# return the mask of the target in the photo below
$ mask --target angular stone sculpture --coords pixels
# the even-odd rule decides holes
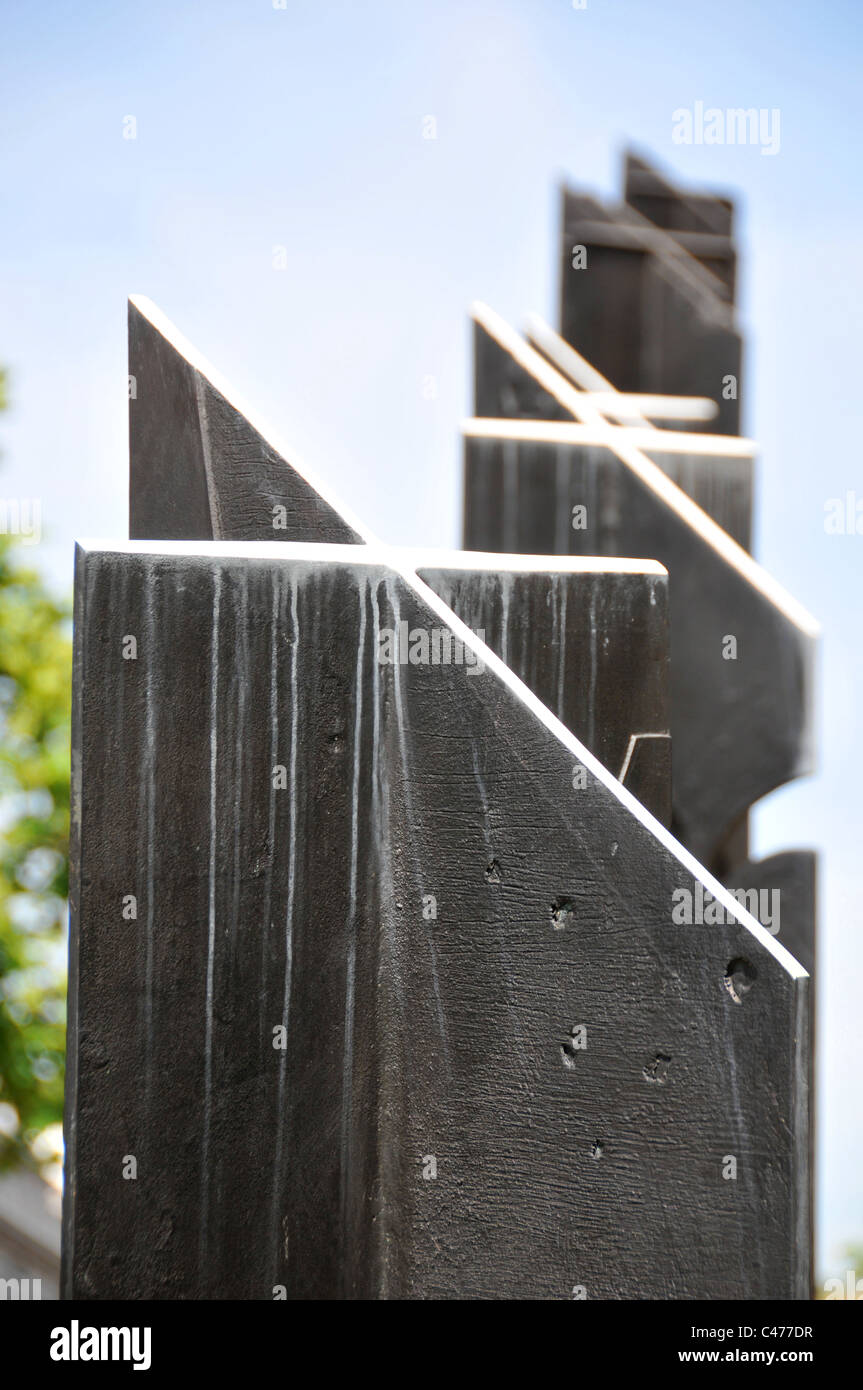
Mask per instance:
[[[752,804],[784,782],[811,769],[811,676],[817,627],[809,616],[632,441],[629,430],[607,425],[580,400],[580,393],[541,355],[488,310],[478,309],[478,406],[493,404],[495,372],[502,383],[497,394],[515,410],[524,404],[525,418],[469,422],[465,442],[465,545],[471,549],[530,553],[641,554],[656,557],[669,571],[672,644],[671,728],[674,753],[673,824],[678,835],[703,863],[719,868],[728,858],[725,842]],[[718,494],[718,507],[730,513],[745,493]],[[670,447],[665,432],[656,430],[658,456]],[[737,513],[741,530],[749,520],[741,504]],[[558,417],[564,412],[583,425],[566,424]],[[551,402],[545,418],[535,418]]]
[[[626,438],[637,447],[744,549],[751,550],[752,526],[754,444],[748,440],[727,436],[675,432],[672,419],[662,420],[664,428],[659,431],[645,415],[631,413],[625,418],[614,417],[614,422],[630,426]],[[587,380],[590,384],[587,390],[579,389],[578,403],[588,418],[597,419],[596,399],[607,402],[620,392],[605,396],[611,385],[543,321],[533,315],[526,338],[570,384],[580,389]],[[498,353],[497,368],[509,385],[514,364],[507,354]],[[686,418],[690,426],[712,417],[695,409]],[[512,397],[498,390],[499,416],[512,413],[503,408]],[[489,370],[495,360],[487,347],[483,356]],[[492,382],[483,387],[483,397],[495,396]],[[477,336],[487,336],[479,323],[475,325]]]
[[[81,550],[77,567],[70,1058],[64,1284],[67,1295],[89,1298],[801,1298],[807,1296],[806,974],[699,866],[413,572],[370,546],[138,543]],[[381,662],[382,634],[401,625],[457,637],[476,662],[421,665]],[[706,926],[690,922],[713,903]]]
[[[727,587],[711,563],[717,590],[705,596],[702,570],[692,585],[693,539],[710,517],[727,537],[710,529],[713,549],[741,570],[740,548],[752,547],[752,450],[745,441],[679,435],[654,429],[641,410],[613,405],[612,383],[572,345],[599,352],[608,372],[632,390],[713,390],[721,418],[708,426],[700,408],[677,414],[689,427],[737,431],[738,370],[722,377],[722,404],[715,389],[717,362],[740,357],[732,311],[737,256],[731,238],[732,210],[726,200],[681,194],[641,160],[628,161],[627,198],[637,211],[617,214],[575,197],[566,203],[565,219],[587,219],[579,230],[567,225],[563,242],[595,238],[563,272],[563,340],[536,317],[530,323],[531,354],[481,307],[475,317],[477,415],[499,417],[471,422],[466,443],[466,544],[532,550],[544,543],[560,553],[628,550],[659,556],[670,570],[672,605],[672,729],[675,740],[675,830],[727,885],[756,904],[756,912],[809,967],[815,957],[814,859],[806,852],[788,852],[757,863],[749,859],[748,795],[753,801],[784,781],[812,769],[810,725],[812,648],[817,628],[810,617],[743,559],[742,568],[758,593],[746,624],[753,638],[741,652],[731,618],[747,600],[736,576]],[[697,837],[693,821],[711,817],[703,799],[708,782],[694,790],[708,745],[686,736],[699,728],[712,738],[719,757],[710,768],[716,808],[733,789],[742,793],[723,833],[710,843]],[[684,532],[671,522],[676,541],[669,543],[665,505],[644,504],[637,478],[651,480],[657,498],[664,490],[649,465],[657,465],[676,485],[671,510],[689,514],[690,538],[677,553]],[[723,661],[747,661],[766,621],[776,666],[749,662],[740,682],[715,676],[709,638],[721,640]],[[586,489],[600,504],[574,537],[565,524],[572,489],[586,514]],[[738,780],[742,746],[754,748],[753,781]],[[765,595],[790,619],[783,636],[781,615],[762,610]],[[682,491],[707,514],[701,522],[679,498]],[[582,451],[568,471],[562,441]],[[644,212],[668,233],[658,237],[639,219]],[[607,417],[636,428],[609,431]],[[515,416],[524,422],[513,430],[503,423]],[[660,305],[672,305],[670,326]]]
[[[161,532],[200,528],[206,536],[82,547],[77,560],[69,1060],[63,1280],[67,1296],[91,1298],[804,1298],[808,1290],[808,976],[634,797],[668,814],[666,574],[655,561],[457,556],[380,547],[260,425],[250,426],[233,393],[151,307],[142,306],[133,327],[132,526]],[[149,457],[163,483],[174,473],[184,507],[173,507],[154,484]],[[585,730],[581,743],[551,710]]]
[[[698,193],[681,189],[640,155],[628,151],[624,163],[624,198],[627,205],[656,226],[665,230],[724,285],[732,302],[735,298],[737,257],[733,239],[734,206],[730,199],[722,195]]]
[[[317,540],[338,543],[361,543],[370,537],[327,497],[326,485],[312,476],[307,465],[285,460],[271,428],[255,420],[247,406],[239,404],[235,393],[146,297],[133,297],[128,305],[130,405],[130,538],[246,539],[305,540],[312,532]]]
[[[466,620],[617,776],[622,774],[652,812],[667,824],[670,814],[670,762],[667,673],[668,641],[666,587],[660,566],[620,560],[551,562],[542,558],[502,558],[490,564],[486,557],[421,552],[401,559],[415,568],[423,560],[427,581]],[[231,387],[151,302],[136,297],[129,304],[130,377],[137,383],[137,399],[130,404],[130,534],[133,539],[221,539],[327,541],[374,541],[369,529],[356,519],[344,523],[345,506],[322,494],[324,485],[288,445],[273,445],[271,428],[259,422],[253,426]],[[186,519],[195,512],[187,500],[197,487],[203,497],[197,526]],[[505,602],[515,588],[518,601]]]
[[[484,641],[570,730],[579,730],[585,746],[666,826],[671,820],[671,748],[669,720],[667,576],[661,567],[649,561],[574,559],[562,563],[536,556],[481,556],[467,551],[450,555],[433,552],[409,556],[420,577]]]
[[[633,170],[627,187],[634,202],[610,207],[591,197],[564,188],[562,202],[561,263],[561,335],[621,391],[706,396],[715,401],[719,413],[711,429],[720,434],[738,434],[741,387],[741,342],[733,310],[734,257],[728,233],[708,234],[688,228],[670,230],[652,223],[639,210]]]

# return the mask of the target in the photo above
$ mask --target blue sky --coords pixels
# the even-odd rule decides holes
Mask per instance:
[[[863,928],[859,796],[863,773],[857,704],[863,684],[860,602],[863,537],[825,533],[825,501],[854,490],[863,502],[861,362],[863,184],[860,177],[863,10],[857,1],[589,0],[582,11],[569,0],[284,0],[148,0],[147,5],[5,1],[0,49],[3,214],[0,218],[0,360],[10,368],[12,410],[0,420],[3,497],[41,499],[45,538],[29,552],[58,586],[69,588],[74,537],[126,535],[125,297],[147,293],[384,539],[449,547],[460,539],[460,422],[470,407],[467,306],[480,297],[516,322],[533,309],[555,322],[557,187],[562,174],[605,195],[616,191],[623,145],[632,141],[686,181],[727,189],[738,199],[742,252],[741,313],[749,344],[743,428],[759,440],[757,556],[823,623],[819,696],[820,774],[774,795],[756,815],[757,851],[815,844],[821,854],[819,1245],[822,1266],[842,1265],[839,1246],[863,1238]],[[700,101],[707,106],[779,109],[782,144],[773,158],[750,146],[672,144],[672,112]],[[438,138],[423,140],[423,118],[433,115]],[[136,118],[137,139],[123,139],[124,117]],[[285,269],[273,268],[273,247],[285,247]]]

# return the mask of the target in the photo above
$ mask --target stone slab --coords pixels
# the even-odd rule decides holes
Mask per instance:
[[[130,538],[135,539],[265,539],[279,541],[315,539],[332,543],[362,543],[368,536],[349,518],[344,507],[329,500],[324,487],[288,448],[281,452],[269,427],[254,424],[251,410],[238,403],[234,393],[150,301],[139,297],[129,301]]]
[[[536,695],[659,820],[669,824],[671,804],[667,574],[651,562],[604,562],[584,559],[556,569],[553,561],[531,556],[521,568],[514,556],[478,556],[464,552],[449,559],[439,556],[416,557],[418,574],[470,629],[484,635],[484,640]]]
[[[671,729],[674,752],[673,799],[675,832],[701,861],[711,865],[724,837],[754,802],[785,782],[812,769],[811,703],[815,629],[811,622],[778,606],[769,590],[756,584],[757,568],[748,569],[743,552],[716,535],[683,506],[658,468],[630,466],[610,449],[523,439],[465,438],[465,546],[477,549],[551,553],[564,545],[568,554],[651,555],[668,569],[671,635]],[[569,523],[575,507],[585,508],[584,526],[576,530]],[[729,638],[734,638],[736,657],[725,657]]]
[[[560,333],[621,391],[709,397],[717,403],[718,415],[710,424],[711,433],[740,433],[742,344],[723,285],[665,231],[654,227],[626,206],[612,210],[564,190],[560,259]],[[586,267],[573,269],[574,246],[586,248]],[[736,397],[726,398],[726,378],[735,377]]]
[[[807,977],[794,960],[746,915],[423,583],[365,547],[181,545],[84,548],[77,563],[65,1295],[84,1298],[385,1298],[806,1298],[808,1291],[806,1105]],[[485,666],[380,664],[381,632],[402,622],[458,635]],[[709,894],[724,910],[710,928],[679,925],[674,905]],[[131,893],[138,918],[122,916]]]

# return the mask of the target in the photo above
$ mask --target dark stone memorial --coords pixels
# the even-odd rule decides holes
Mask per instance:
[[[532,555],[521,568],[515,557],[462,554],[416,557],[418,574],[448,605],[571,730],[578,731],[586,747],[666,826],[671,818],[671,747],[669,724],[667,575],[656,563],[571,559],[565,568]]]
[[[527,566],[520,556],[489,562],[487,557],[428,552],[423,577],[525,682],[597,755],[666,824],[670,816],[667,592],[664,572],[656,563],[570,558],[565,564],[533,556]],[[311,482],[307,463],[298,463],[291,447],[271,445],[268,427],[249,423],[230,386],[151,302],[136,297],[129,305],[130,376],[138,385],[137,398],[130,403],[130,534],[133,539],[235,539],[320,542],[374,540],[362,522],[343,523],[344,507],[320,496],[321,480]],[[188,526],[166,480],[172,475],[181,497],[192,495],[198,477],[202,498],[200,518],[213,517],[212,531],[200,537],[196,526]],[[207,433],[202,419],[219,420],[218,434]],[[202,399],[210,403],[204,418],[195,404]],[[405,560],[415,568],[423,559],[419,552]],[[204,470],[203,456],[221,461]],[[149,459],[162,461],[154,475]],[[232,440],[232,453],[218,441]]]
[[[665,230],[724,285],[731,303],[735,300],[737,257],[733,236],[734,206],[731,199],[722,195],[698,193],[680,188],[642,157],[630,152],[625,155],[624,180],[624,199],[627,205],[654,225]]]
[[[570,190],[563,194],[561,336],[532,318],[528,344],[480,306],[475,314],[475,419],[465,431],[465,545],[489,549],[654,556],[668,568],[671,629],[671,725],[674,753],[672,829],[705,863],[746,900],[810,970],[815,960],[815,864],[807,851],[786,852],[758,862],[749,857],[748,812],[754,803],[782,783],[812,770],[811,687],[816,623],[743,553],[751,549],[753,472],[751,445],[729,437],[738,431],[741,346],[734,319],[737,254],[733,239],[733,206],[729,198],[681,190],[640,156],[627,156],[624,205],[612,208]],[[662,408],[668,393],[692,394],[690,410]],[[566,513],[578,506],[586,515],[570,531]],[[694,393],[712,398],[716,413],[703,412]],[[668,426],[655,430],[652,415]]]
[[[542,353],[485,323],[478,337],[478,419],[466,438],[466,540],[475,554],[401,550],[378,544],[146,300],[130,305],[130,543],[82,545],[76,567],[69,1060],[63,1286],[66,1296],[96,1299],[807,1298],[810,1275],[809,979],[803,966],[692,855],[745,867],[759,889],[783,875],[812,900],[812,858],[793,855],[751,866],[739,822],[754,799],[807,764],[806,709],[811,632],[800,612],[705,511],[749,536],[746,444],[651,429],[645,407],[690,423],[704,412],[637,400],[604,408],[644,427],[612,429],[596,400],[623,383],[592,370],[596,402]],[[790,928],[803,963],[811,931],[802,905]],[[721,632],[736,635],[745,663],[713,651]],[[629,389],[663,395],[713,392],[654,383]],[[657,207],[655,233],[693,259],[665,228]],[[634,179],[631,196],[672,196]]]
[[[488,311],[477,325],[480,406],[492,405],[494,364],[499,363],[500,393],[514,410],[525,401],[523,419],[480,419],[467,425],[465,444],[465,545],[472,550],[599,555],[648,555],[659,560],[670,574],[671,674],[671,729],[674,753],[673,829],[704,864],[721,866],[727,840],[754,801],[811,768],[811,676],[816,626],[806,613],[640,449],[629,443],[629,431],[594,420],[576,426],[574,416],[590,416],[577,391],[539,353]],[[746,520],[740,487],[729,495],[716,489],[721,508],[736,511],[742,530]],[[546,425],[536,417],[546,399],[569,412],[569,425],[556,418]],[[658,455],[668,446],[656,429]]]
[[[741,381],[741,341],[735,320],[733,300],[735,261],[730,236],[731,212],[722,213],[722,200],[710,198],[701,207],[637,161],[626,166],[626,203],[609,206],[588,195],[563,189],[561,245],[561,334],[621,391],[704,396],[716,401],[718,416],[711,428],[716,433],[738,434]],[[720,230],[705,230],[712,219]],[[659,222],[644,214],[648,207]]]
[[[790,956],[730,898],[422,581],[370,547],[142,542],[79,552],[76,595],[75,823],[65,1290],[82,1298],[804,1298],[807,1288],[806,975]],[[477,660],[423,665],[381,660],[383,637],[446,629]]]
[[[310,480],[308,467],[291,467],[272,440],[272,430],[254,423],[248,410],[237,406],[234,392],[146,297],[134,297],[128,307],[130,403],[130,537],[207,539],[317,540],[336,543],[360,543],[369,538],[326,498],[324,483]]]

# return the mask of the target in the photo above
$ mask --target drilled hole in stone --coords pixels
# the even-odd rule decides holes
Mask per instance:
[[[498,884],[502,882],[502,875],[500,863],[496,858],[492,858],[487,865],[484,874],[485,880],[490,884]]]
[[[346,745],[346,729],[336,729],[327,736],[327,745],[329,753],[333,756],[339,756],[345,751]]]
[[[656,1084],[663,1085],[667,1083],[668,1073],[668,1066],[671,1060],[669,1056],[662,1054],[658,1054],[643,1067],[643,1075],[647,1081]]]
[[[738,1004],[742,1003],[743,997],[748,993],[757,977],[757,972],[752,964],[744,958],[736,958],[728,964],[724,979],[725,986],[734,1001]]]
[[[570,1037],[561,1046],[561,1056],[564,1067],[571,1070],[575,1068],[578,1050],[582,1050],[576,1044],[576,1037],[580,1030],[577,1024],[570,1029]]]
[[[562,930],[575,924],[575,905],[573,899],[566,897],[559,897],[552,903],[550,908],[552,923],[555,930]]]

